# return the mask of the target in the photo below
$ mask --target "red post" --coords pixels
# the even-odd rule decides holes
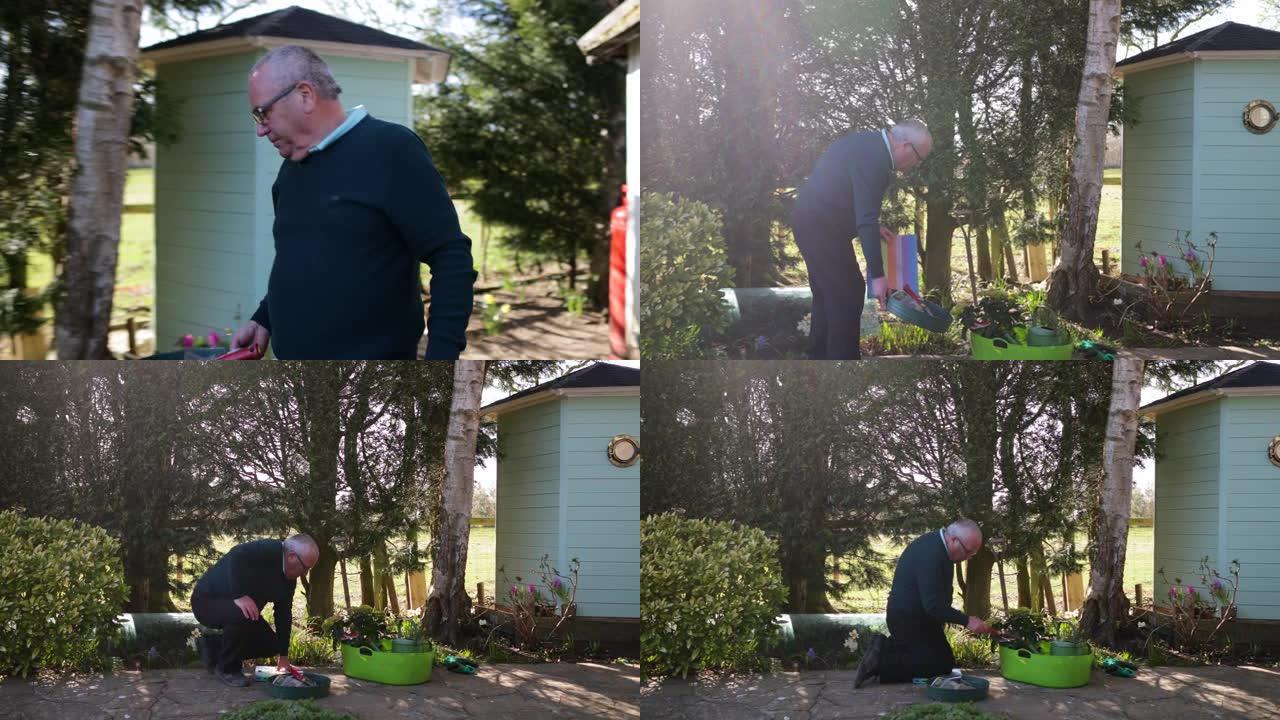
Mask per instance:
[[[626,251],[628,216],[628,207],[627,186],[623,184],[621,204],[612,211],[610,224],[611,240],[609,289],[609,316],[611,357],[615,359],[627,357],[626,328],[626,288],[627,284]]]

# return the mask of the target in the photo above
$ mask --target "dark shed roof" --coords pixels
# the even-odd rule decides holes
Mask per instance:
[[[518,392],[482,408],[483,413],[528,396],[552,390],[576,388],[623,387],[640,386],[640,369],[601,362],[596,362],[561,377]]]
[[[1235,388],[1280,387],[1280,364],[1268,362],[1255,362],[1224,375],[1177,392],[1142,407],[1143,412],[1162,406],[1181,398],[1212,390]]]
[[[1225,22],[1214,27],[1176,40],[1127,58],[1115,65],[1119,68],[1158,58],[1177,54],[1197,52],[1218,51],[1280,50],[1280,32],[1234,22]]]
[[[231,38],[266,36],[315,41],[333,42],[416,50],[442,51],[433,47],[343,19],[295,6],[192,33],[144,48],[144,52]]]

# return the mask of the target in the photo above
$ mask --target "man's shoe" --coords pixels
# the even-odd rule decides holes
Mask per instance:
[[[201,661],[207,671],[212,674],[216,669],[216,660],[209,643],[209,637],[202,635],[196,639],[197,650]]]
[[[239,669],[229,672],[221,669],[217,673],[218,679],[226,685],[234,687],[246,687],[250,685],[250,679]]]
[[[873,633],[868,649],[864,654],[857,669],[854,680],[855,688],[859,688],[873,676],[878,676],[879,670],[879,657],[885,635],[878,633]]]

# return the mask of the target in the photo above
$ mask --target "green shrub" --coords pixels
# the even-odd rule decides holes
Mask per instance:
[[[642,201],[640,257],[641,303],[641,326],[640,351],[643,359],[704,358],[715,355],[706,342],[708,336],[724,331],[728,321],[718,289],[732,284],[732,273],[727,264],[720,219],[714,211],[699,202],[676,198],[670,194],[645,194]]]
[[[973,635],[956,626],[948,625],[945,631],[956,662],[956,667],[965,668],[984,668],[994,666],[996,656],[990,638]]]
[[[65,669],[100,665],[105,659],[99,647],[119,629],[115,622],[127,598],[119,556],[119,543],[102,529],[70,521],[25,517],[13,511],[0,512],[0,638],[0,674],[27,675],[39,668]]]
[[[329,639],[317,636],[306,630],[295,627],[290,636],[289,650],[288,654],[291,662],[300,666],[320,666],[334,664],[336,656],[333,645]]]
[[[777,544],[758,529],[714,521],[683,519],[671,513],[645,519],[641,525],[641,614],[645,619],[641,633],[642,671],[651,676],[677,674],[683,677],[696,668],[749,670],[769,663],[763,652],[776,631],[775,620],[787,597],[779,569]]]
[[[341,713],[318,707],[310,700],[292,701],[276,699],[257,702],[218,716],[220,720],[358,720],[357,716],[347,713]]]

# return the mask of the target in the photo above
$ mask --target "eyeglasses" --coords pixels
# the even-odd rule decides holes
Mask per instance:
[[[911,148],[918,160],[918,163],[924,163],[924,158],[918,151],[912,142],[906,142],[906,145]]]
[[[252,108],[250,114],[256,125],[261,125],[266,124],[266,117],[273,105],[288,95],[299,87],[300,83],[295,83],[277,95],[264,105]]]
[[[969,550],[962,540],[957,536],[952,536],[954,540],[958,543],[965,552],[967,557],[972,557],[975,553]]]
[[[304,563],[300,555],[295,552],[290,552],[295,558],[298,564],[304,568],[304,574],[310,570],[314,565],[309,566]]]

